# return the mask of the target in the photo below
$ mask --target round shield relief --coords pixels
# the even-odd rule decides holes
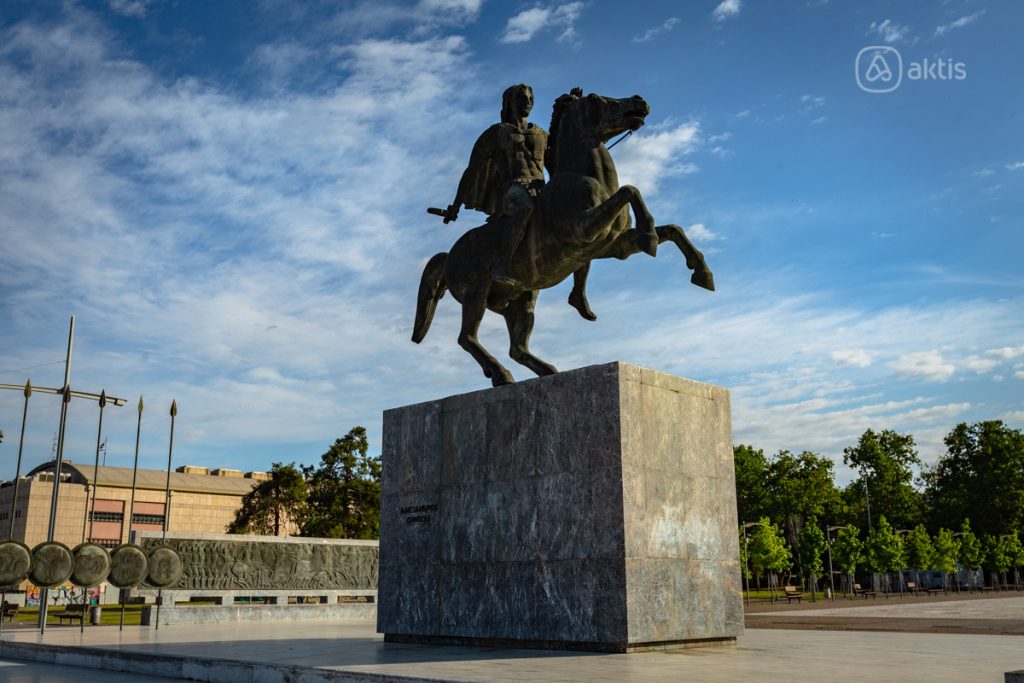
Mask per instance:
[[[113,549],[110,553],[111,559],[111,568],[107,580],[112,585],[118,588],[128,588],[137,586],[145,580],[148,568],[146,553],[136,544],[121,544]]]
[[[111,557],[107,550],[103,547],[94,543],[85,542],[76,546],[71,552],[74,558],[74,568],[70,579],[73,584],[82,587],[91,587],[96,586],[105,581],[111,570]]]
[[[59,585],[68,580],[72,573],[74,566],[74,559],[70,549],[62,543],[55,541],[49,541],[38,544],[32,551],[32,565],[29,575],[29,579],[34,585],[44,588],[51,588]]]
[[[0,542],[0,586],[15,586],[28,577],[31,566],[32,556],[30,549],[25,544],[11,539]]]
[[[181,558],[173,548],[162,544],[150,550],[148,558],[149,572],[146,581],[148,585],[158,588],[164,588],[177,582],[182,575],[183,569]]]

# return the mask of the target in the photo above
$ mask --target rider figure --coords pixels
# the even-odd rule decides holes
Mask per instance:
[[[487,213],[489,223],[501,217],[508,217],[502,236],[500,260],[493,265],[492,280],[517,285],[510,274],[510,260],[523,238],[533,212],[534,198],[544,183],[544,156],[547,146],[547,131],[526,120],[533,107],[533,89],[523,83],[509,87],[503,94],[501,121],[485,130],[473,147],[469,164],[460,181],[454,202],[446,209],[445,222],[456,220],[461,205]]]
[[[492,267],[491,278],[498,282],[518,286],[511,274],[511,260],[523,239],[534,210],[535,199],[544,185],[545,154],[548,146],[548,132],[527,120],[534,103],[532,87],[518,83],[505,89],[502,99],[501,120],[484,131],[474,145],[468,166],[462,175],[454,201],[445,211],[444,222],[456,221],[461,205],[488,214],[488,222],[507,217],[502,228],[499,260]],[[579,286],[574,289],[575,301],[571,296],[570,301],[584,317],[591,320],[596,318],[588,308],[582,286],[589,264],[581,268],[576,280]]]

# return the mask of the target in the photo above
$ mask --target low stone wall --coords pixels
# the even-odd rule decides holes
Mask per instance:
[[[159,609],[159,621],[160,625],[222,623],[268,621],[372,621],[376,619],[376,605],[372,603],[347,603],[343,604],[251,605],[217,606],[166,606]],[[142,625],[156,625],[157,607],[147,605],[141,613]]]
[[[161,623],[215,623],[245,620],[344,619],[375,618],[378,568],[378,541],[215,534],[168,533],[165,540],[160,532],[134,532],[133,541],[147,550],[158,545],[169,545],[180,554],[183,572],[181,579],[161,591],[143,586],[133,593],[150,601],[162,596]],[[180,605],[189,601],[214,603],[202,606]]]

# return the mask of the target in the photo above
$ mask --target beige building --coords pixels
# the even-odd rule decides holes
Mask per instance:
[[[109,548],[129,541],[129,530],[162,531],[164,527],[166,472],[158,470],[138,470],[134,508],[130,526],[126,512],[131,500],[132,472],[130,468],[98,467],[63,461],[54,538],[72,548],[86,539]],[[183,466],[170,474],[171,499],[168,531],[205,533],[224,533],[241,504],[241,498],[269,475],[262,472],[243,473],[238,470]],[[13,539],[21,541],[31,548],[47,539],[54,478],[55,462],[51,461],[37,467],[21,478],[14,513]],[[7,538],[11,520],[11,502],[14,495],[14,481],[0,483],[0,537]],[[86,518],[87,508],[92,513]]]

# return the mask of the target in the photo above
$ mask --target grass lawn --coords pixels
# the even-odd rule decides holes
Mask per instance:
[[[22,607],[15,617],[15,624],[34,625],[38,622],[39,607]],[[101,621],[102,625],[116,625],[120,623],[120,605],[102,605]],[[142,605],[125,605],[124,625],[140,625]],[[47,613],[47,626],[61,624],[58,615],[64,612],[64,605],[49,607]],[[64,620],[63,624],[78,626],[80,622]],[[91,626],[86,616],[86,626]]]

